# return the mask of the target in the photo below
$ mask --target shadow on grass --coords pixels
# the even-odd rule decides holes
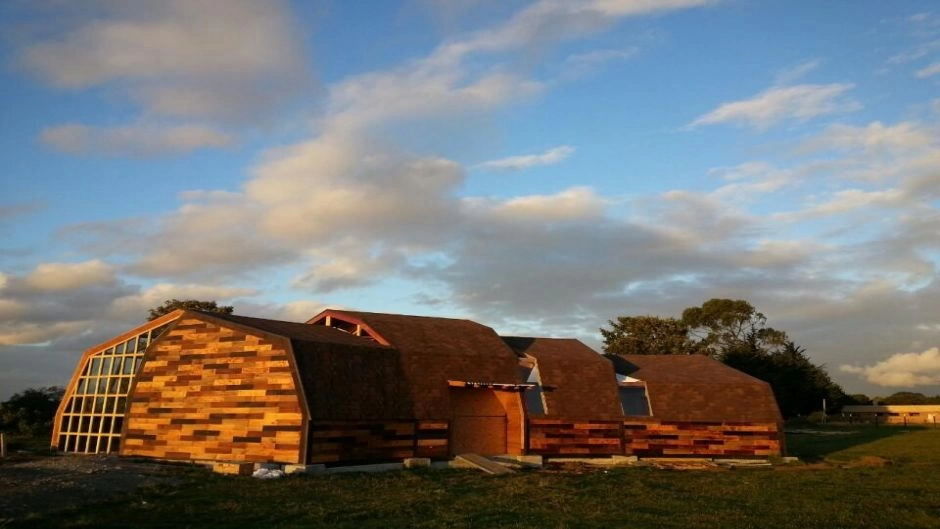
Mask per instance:
[[[823,425],[787,427],[786,439],[788,455],[799,457],[802,461],[813,462],[820,461],[832,454],[874,442],[925,428],[920,426],[879,426],[859,424],[855,425]]]

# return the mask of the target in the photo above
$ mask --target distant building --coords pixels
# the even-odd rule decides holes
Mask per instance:
[[[841,412],[844,417],[857,422],[867,422],[885,424],[929,424],[933,425],[940,424],[940,405],[935,404],[931,405],[848,405],[843,407]]]
[[[76,453],[110,453],[175,460],[257,461],[340,464],[419,457],[448,458],[458,453],[567,455],[770,456],[782,453],[782,419],[768,384],[702,356],[626,357],[615,365],[577,340],[498,336],[491,328],[468,320],[331,310],[299,323],[178,309],[86,351],[79,362],[56,417],[52,445],[60,451]]]

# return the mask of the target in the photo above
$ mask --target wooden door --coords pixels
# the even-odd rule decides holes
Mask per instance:
[[[497,455],[507,453],[507,414],[500,401],[493,390],[480,389],[455,388],[451,390],[452,418],[450,430],[450,454],[475,453],[481,455]]]

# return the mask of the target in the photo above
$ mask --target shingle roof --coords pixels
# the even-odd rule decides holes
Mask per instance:
[[[254,328],[258,330],[278,335],[293,340],[299,340],[363,346],[384,347],[368,339],[357,336],[332,328],[301,323],[251,317],[229,314],[199,311],[189,311],[195,312],[234,323]]]
[[[716,422],[780,422],[782,419],[770,385],[711,358],[701,355],[627,355],[612,359],[618,373],[630,376],[645,382],[653,416],[665,420]]]
[[[449,380],[478,382],[513,383],[521,382],[517,367],[517,356],[490,327],[469,320],[445,318],[363,312],[330,310],[326,312],[336,317],[346,317],[361,321],[387,341],[400,353],[403,371],[414,407],[415,419],[445,418],[451,415]]]
[[[289,339],[292,345],[298,378],[303,387],[312,420],[380,420],[413,417],[413,407],[410,394],[405,384],[400,355],[395,349],[381,345],[367,338],[357,336],[329,327],[236,315],[191,311],[207,317],[222,320]]]
[[[577,339],[518,337],[503,337],[504,341],[518,354],[530,355],[536,359],[542,385],[555,388],[543,393],[546,405],[546,416],[576,419],[617,419],[622,417],[614,368],[609,361]]]

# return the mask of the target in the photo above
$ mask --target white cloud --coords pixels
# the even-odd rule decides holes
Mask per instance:
[[[884,360],[868,366],[840,365],[840,371],[862,376],[871,384],[887,387],[908,387],[940,385],[940,350],[936,347],[921,352],[901,353],[895,354]]]
[[[818,68],[822,61],[819,59],[807,60],[793,66],[778,71],[775,77],[775,85],[790,85],[807,75]]]
[[[51,292],[73,290],[92,286],[113,284],[117,280],[114,267],[97,259],[78,263],[40,263],[25,278],[25,284],[40,291]]]
[[[91,323],[87,321],[74,321],[70,322],[58,322],[37,324],[33,323],[20,324],[15,326],[7,322],[0,324],[0,346],[46,344],[61,337],[79,334]]]
[[[620,49],[599,49],[581,53],[572,54],[566,57],[562,66],[563,70],[561,75],[563,79],[571,80],[586,76],[595,72],[607,64],[616,61],[622,61],[630,58],[634,56],[639,52],[639,48],[635,47]]]
[[[820,150],[861,150],[874,153],[908,154],[912,151],[940,143],[940,138],[933,132],[914,122],[902,122],[892,125],[885,125],[877,120],[864,126],[856,126],[841,124],[830,125],[820,134],[802,143],[797,149],[804,152],[812,152]]]
[[[183,153],[202,148],[220,148],[229,146],[235,141],[231,136],[211,127],[198,125],[162,126],[137,125],[110,127],[94,127],[78,124],[69,124],[43,128],[39,138],[46,144],[58,150],[74,154],[95,154],[141,156],[155,156],[167,154]]]
[[[52,85],[67,89],[80,89],[104,85],[115,85],[141,104],[148,113],[188,118],[249,119],[269,111],[305,85],[307,74],[299,37],[285,2],[260,3],[249,0],[209,0],[197,2],[171,0],[162,2],[126,4],[119,2],[88,3],[82,10],[82,17],[57,38],[32,42],[21,51],[21,63]]]
[[[691,128],[728,122],[742,123],[759,130],[765,130],[777,123],[788,120],[804,121],[825,115],[850,112],[857,110],[862,107],[859,103],[845,96],[855,85],[842,83],[823,85],[806,84],[786,87],[775,87],[764,91],[749,99],[724,103],[714,110],[698,118],[688,125]]]
[[[254,296],[258,294],[258,290],[245,288],[194,284],[182,284],[160,283],[132,294],[113,298],[107,310],[113,317],[119,318],[123,315],[132,314],[138,315],[141,320],[146,316],[149,309],[163,304],[166,300],[175,299],[188,299],[213,300],[225,303],[237,298]]]
[[[813,204],[797,212],[775,214],[774,218],[785,221],[804,220],[818,217],[836,215],[843,215],[862,209],[869,212],[871,208],[900,206],[906,203],[908,197],[905,191],[900,189],[867,190],[857,189],[845,189],[833,193],[830,198],[817,204]]]
[[[926,78],[931,77],[935,75],[940,74],[940,62],[936,62],[927,66],[916,71],[915,75],[919,78]]]
[[[514,156],[488,161],[475,166],[482,169],[512,171],[526,169],[537,166],[551,165],[556,164],[564,160],[574,153],[576,149],[572,146],[562,145],[547,150],[540,154],[522,155]]]
[[[472,215],[492,216],[513,221],[549,222],[560,221],[580,221],[604,216],[607,204],[606,200],[596,194],[593,189],[586,187],[574,187],[552,195],[530,195],[495,201],[488,201],[476,199],[465,199],[464,203]]]
[[[714,0],[577,0],[571,1],[541,0],[530,5],[513,16],[507,23],[475,33],[468,38],[441,46],[434,56],[435,60],[451,61],[472,53],[492,53],[537,46],[589,35],[607,28],[618,19],[675,11],[714,4]]]

